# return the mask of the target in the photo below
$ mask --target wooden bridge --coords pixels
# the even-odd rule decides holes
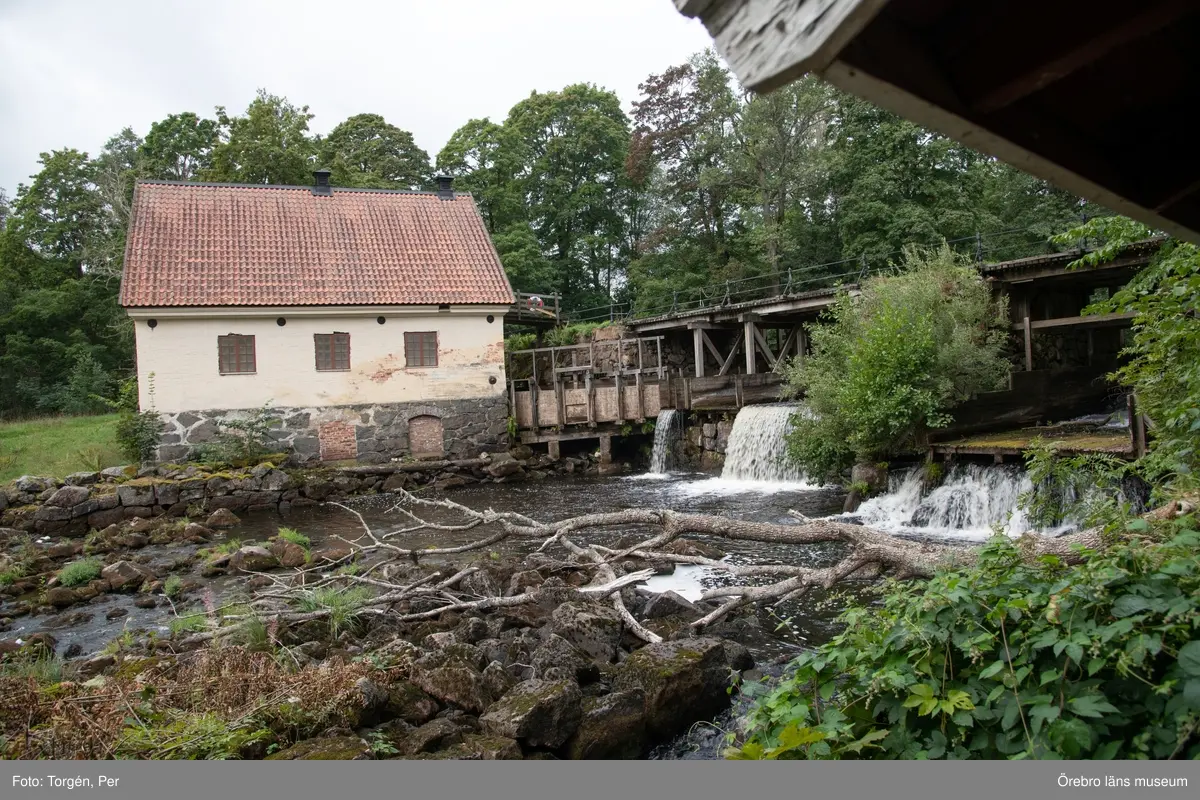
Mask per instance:
[[[781,366],[792,358],[803,359],[809,349],[807,330],[842,294],[859,292],[858,279],[832,287],[805,288],[790,275],[756,279],[753,288],[730,285],[647,317],[610,312],[620,337],[573,346],[540,348],[508,354],[510,400],[522,441],[535,442],[605,436],[654,417],[663,408],[699,411],[735,411],[746,405],[780,400]],[[1133,244],[1111,261],[1094,268],[1070,269],[1069,265],[1085,253],[1083,249],[978,265],[997,296],[1006,297],[1017,348],[1010,390],[991,394],[983,405],[1002,417],[1005,408],[1021,408],[1020,419],[1032,422],[1044,411],[1102,401],[1109,389],[1101,377],[1115,365],[1131,315],[1083,316],[1082,308],[1126,284],[1150,260],[1162,242],[1157,239]],[[1036,408],[1028,404],[1030,381],[1015,379],[1022,371],[1047,389]],[[1054,399],[1054,385],[1071,388],[1060,403]],[[1045,376],[1062,373],[1060,382]]]

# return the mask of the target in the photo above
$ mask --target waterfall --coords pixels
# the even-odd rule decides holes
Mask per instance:
[[[683,415],[673,409],[663,409],[657,415],[651,458],[650,473],[656,475],[668,473],[674,465],[674,446],[681,439]]]
[[[855,514],[865,525],[896,533],[929,534],[979,539],[989,537],[996,526],[1011,537],[1030,529],[1026,515],[1020,504],[1020,496],[1033,487],[1024,470],[1013,466],[964,464],[949,467],[940,486],[925,494],[923,486],[923,469],[915,468],[890,475],[888,492],[864,502]]]
[[[730,480],[739,481],[805,483],[805,477],[800,469],[788,456],[785,436],[789,429],[791,417],[803,409],[798,404],[768,404],[743,407],[737,414],[731,431],[721,478],[726,481]]]

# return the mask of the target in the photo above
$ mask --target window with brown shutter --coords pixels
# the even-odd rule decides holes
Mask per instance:
[[[405,354],[407,367],[436,367],[438,363],[438,332],[405,332]]]
[[[230,334],[218,336],[219,368],[220,375],[256,373],[255,339],[254,335],[247,335]]]
[[[316,367],[317,371],[348,371],[350,367],[350,335],[346,333],[335,333],[329,334],[314,334]]]

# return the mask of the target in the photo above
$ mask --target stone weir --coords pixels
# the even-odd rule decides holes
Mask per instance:
[[[599,462],[588,454],[554,459],[521,446],[506,452],[486,453],[477,458],[456,460],[414,460],[342,467],[278,468],[268,462],[249,469],[214,471],[195,465],[126,466],[68,475],[64,480],[26,475],[0,487],[0,527],[42,535],[82,535],[131,518],[196,516],[223,508],[235,511],[281,511],[362,495],[427,488],[437,491],[483,482],[509,483],[545,479],[558,474],[599,474]]]

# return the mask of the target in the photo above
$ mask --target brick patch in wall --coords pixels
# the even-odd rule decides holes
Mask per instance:
[[[358,456],[355,426],[345,422],[333,421],[319,425],[318,432],[320,459],[324,461],[334,461],[354,459]]]
[[[410,448],[414,456],[441,456],[445,454],[444,437],[444,424],[440,418],[430,415],[421,415],[410,418],[408,425],[408,436]]]

